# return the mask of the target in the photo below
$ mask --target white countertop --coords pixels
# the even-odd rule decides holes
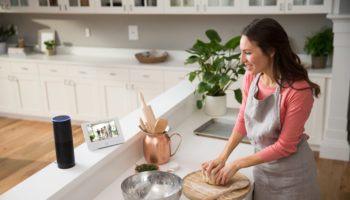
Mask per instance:
[[[199,67],[196,64],[184,65],[185,60],[191,55],[185,51],[174,50],[157,50],[161,52],[166,51],[170,54],[169,55],[166,61],[161,63],[144,64],[138,62],[134,55],[139,52],[148,51],[144,49],[129,49],[107,48],[77,47],[57,47],[57,54],[53,56],[47,56],[43,53],[34,52],[29,54],[26,56],[18,56],[0,55],[0,60],[9,61],[9,60],[23,62],[46,63],[70,64],[77,65],[105,67],[119,67],[143,69],[156,69],[179,70],[188,70],[190,71]],[[321,77],[331,77],[332,69],[329,65],[326,69],[314,69],[308,68],[309,75]],[[311,61],[311,57],[307,55],[301,54],[299,56],[302,61],[310,63]]]
[[[176,132],[180,133],[182,136],[182,143],[177,153],[172,157],[168,163],[160,166],[160,170],[167,171],[169,166],[174,163],[178,164],[181,167],[176,171],[174,173],[182,178],[193,171],[200,170],[201,163],[215,158],[219,155],[226,144],[227,140],[198,136],[193,133],[194,130],[212,118],[204,113],[203,110],[195,110],[184,122],[174,129],[170,131],[169,135]],[[97,200],[122,199],[121,183],[127,177],[134,174],[135,165],[133,165],[103,191],[94,198]],[[229,158],[229,161],[253,154],[253,147],[248,144],[240,143]],[[252,166],[248,168],[242,169],[239,172],[247,176],[253,184]],[[228,113],[221,118],[235,119],[238,113],[238,109],[230,109]],[[178,143],[178,139],[174,135],[172,143],[172,149],[175,148]],[[137,162],[137,164],[145,163],[144,157]],[[251,192],[244,198],[247,199],[251,199]],[[182,194],[181,200],[189,199]]]

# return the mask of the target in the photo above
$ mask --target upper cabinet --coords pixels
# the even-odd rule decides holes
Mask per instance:
[[[231,14],[240,13],[240,0],[165,0],[164,11],[164,13],[185,14]]]
[[[329,13],[331,10],[332,0],[245,0],[247,1],[242,1],[243,5],[242,13],[247,13],[264,14],[293,13],[297,14],[302,13]]]
[[[28,0],[0,0],[0,11],[15,12],[26,12],[34,8],[34,1]]]
[[[60,13],[58,12],[65,13],[93,13],[94,9],[94,5],[93,0],[36,0],[39,2],[36,6],[36,10],[40,12],[51,12]]]
[[[163,14],[163,0],[95,0],[95,4],[96,10],[99,13],[121,14],[129,14],[127,13],[134,14]]]

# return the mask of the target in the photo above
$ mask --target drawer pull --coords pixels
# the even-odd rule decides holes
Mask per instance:
[[[21,69],[27,71],[29,69],[26,67],[21,67]]]
[[[87,74],[87,72],[83,71],[79,71],[80,74]]]
[[[181,80],[185,80],[185,78],[184,77],[180,77],[177,79]]]
[[[54,69],[50,69],[51,72],[56,72],[58,71]]]
[[[116,73],[111,73],[108,75],[112,76],[116,76]]]
[[[146,74],[144,74],[143,77],[145,78],[149,78],[150,76]]]

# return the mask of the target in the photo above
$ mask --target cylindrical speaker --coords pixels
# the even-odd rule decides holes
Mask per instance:
[[[70,117],[66,115],[59,115],[61,116],[56,116],[52,118],[53,127],[55,143],[56,156],[58,167],[62,169],[72,168],[75,164],[74,149],[73,141],[71,124]]]

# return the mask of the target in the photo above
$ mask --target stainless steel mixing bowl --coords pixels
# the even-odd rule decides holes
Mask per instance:
[[[176,200],[180,199],[183,184],[182,179],[178,176],[174,174],[166,172],[158,171],[146,171],[148,172],[143,172],[130,176],[123,181],[121,185],[122,193],[123,191],[123,196],[125,200]]]

